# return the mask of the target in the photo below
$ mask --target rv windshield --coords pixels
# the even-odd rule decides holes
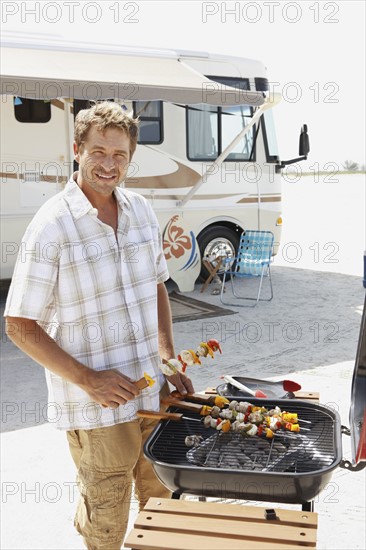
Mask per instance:
[[[191,160],[215,160],[239,132],[247,125],[250,120],[252,115],[252,111],[250,107],[246,105],[240,105],[232,107],[215,107],[202,104],[187,107],[187,124],[188,158]],[[225,160],[247,161],[251,159],[254,132],[252,128],[239,142],[234,149]]]
[[[275,132],[275,127],[272,109],[268,109],[270,110],[265,111],[263,115],[264,118],[265,132],[266,139],[265,140],[267,159],[267,161],[279,160],[279,154],[277,140]]]
[[[222,108],[221,126],[222,150],[224,150],[231,142],[235,136],[239,134],[242,129],[247,125],[251,118],[251,108],[246,105],[240,105],[236,106]],[[244,136],[230,153],[227,158],[229,160],[233,160],[246,161],[250,160],[253,143],[253,131],[251,130]]]
[[[252,115],[252,108],[246,104],[229,107],[214,107],[207,105],[202,104],[187,107],[187,113],[188,159],[193,160],[215,160],[221,153],[248,123]],[[224,161],[245,161],[254,160],[251,156],[255,131],[255,126],[244,136],[227,157]],[[247,91],[250,90],[249,79],[242,78],[206,75],[210,79],[221,84]]]

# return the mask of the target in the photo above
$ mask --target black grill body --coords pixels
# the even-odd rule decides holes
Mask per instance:
[[[338,466],[342,458],[340,417],[337,412],[315,403],[293,400],[280,400],[274,401],[252,398],[249,403],[270,409],[278,405],[282,410],[297,413],[299,418],[311,423],[301,423],[301,427],[309,429],[296,434],[280,430],[274,440],[228,433],[224,434],[204,427],[202,423],[192,420],[183,420],[179,422],[161,421],[145,443],[144,450],[145,455],[152,463],[156,474],[162,483],[174,493],[226,499],[236,499],[303,504],[312,500],[327,484],[331,478],[333,470]],[[205,440],[199,448],[189,449],[185,444],[185,436],[194,434],[201,435]],[[169,408],[169,412],[184,412],[185,416],[200,419],[199,415],[174,408]],[[271,447],[272,440],[278,449]]]

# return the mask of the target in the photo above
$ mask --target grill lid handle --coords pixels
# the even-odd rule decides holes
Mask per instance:
[[[358,345],[351,389],[351,404],[349,416],[352,454],[352,465],[363,464],[362,468],[366,466],[366,402],[365,398],[366,394],[366,294],[360,329]]]

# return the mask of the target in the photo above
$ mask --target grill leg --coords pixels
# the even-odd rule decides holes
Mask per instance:
[[[314,502],[312,499],[312,501],[302,504],[302,511],[306,512],[314,512]]]

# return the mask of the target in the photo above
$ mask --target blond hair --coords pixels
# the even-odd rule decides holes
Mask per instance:
[[[80,110],[75,118],[74,135],[74,139],[79,149],[82,143],[86,141],[89,130],[93,126],[103,133],[110,128],[117,128],[124,132],[130,139],[130,161],[136,149],[138,133],[138,126],[139,120],[127,114],[119,104],[111,101],[96,102],[91,108]]]

